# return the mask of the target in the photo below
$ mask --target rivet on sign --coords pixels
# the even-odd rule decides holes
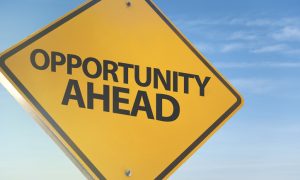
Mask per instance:
[[[125,174],[127,177],[131,177],[132,175],[132,174],[131,170],[127,170],[126,169]]]
[[[127,7],[131,7],[132,3],[129,1],[126,3]]]

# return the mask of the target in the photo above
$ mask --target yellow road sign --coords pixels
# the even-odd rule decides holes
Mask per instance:
[[[174,26],[150,0],[133,0],[129,3],[123,0],[90,1],[1,54],[1,70],[3,83],[10,91],[24,106],[32,111],[40,124],[62,148],[89,179],[162,179],[168,177],[186,160],[217,130],[241,107],[242,99],[235,89],[212,66]]]

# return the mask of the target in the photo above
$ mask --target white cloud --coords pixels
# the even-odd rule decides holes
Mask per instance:
[[[201,52],[214,52],[215,50],[215,49],[212,44],[204,43],[197,43],[196,46],[200,51]]]
[[[243,48],[244,48],[244,44],[240,43],[230,43],[232,44],[228,44],[224,45],[221,49],[221,52],[225,53],[234,51],[239,50]]]
[[[300,40],[300,28],[294,27],[293,27],[287,26],[289,27],[284,27],[284,28],[279,31],[281,32],[274,33],[272,36],[274,39],[282,41],[287,41],[285,40],[291,41]]]
[[[299,90],[299,84],[297,83],[290,83],[293,82],[298,82],[298,78],[296,77],[292,79],[290,78],[285,79],[278,76],[279,77],[268,78],[260,77],[254,78],[256,77],[246,78],[239,78],[231,79],[230,82],[243,94],[250,94],[267,96],[276,97],[278,96],[278,92],[280,92],[280,96],[283,98],[291,98],[295,100],[300,98],[299,94],[297,90],[298,88]]]
[[[275,21],[270,19],[256,19],[254,20],[249,20],[245,22],[245,25],[248,26],[272,26],[277,24],[278,22],[279,21]]]
[[[219,68],[227,69],[236,68],[300,68],[300,62],[287,62],[283,61],[277,62],[279,61],[271,62],[273,61],[270,61],[266,62],[229,62],[215,63],[215,67],[216,66]]]
[[[192,18],[188,21],[186,17],[178,20],[177,23],[188,32],[197,34],[202,37],[205,37],[206,42],[197,44],[197,46],[201,52],[218,53],[226,53],[240,51],[254,53],[258,55],[264,53],[274,53],[283,55],[288,57],[293,56],[300,55],[300,48],[297,48],[298,44],[294,44],[300,42],[300,17],[274,18],[247,18],[243,17],[239,18],[225,17],[221,17],[213,19],[207,18]],[[198,37],[194,34],[194,38]],[[197,39],[193,40],[197,42]],[[295,42],[289,42],[291,41],[297,41]]]
[[[275,44],[277,45],[272,45],[266,46],[256,49],[252,50],[253,53],[265,53],[276,52],[280,52],[288,49],[288,46],[284,44]]]
[[[231,40],[253,40],[257,39],[257,36],[253,34],[247,32],[239,31],[237,32],[235,32],[230,35],[228,39]]]
[[[237,25],[253,27],[264,27],[268,26],[268,27],[272,26],[283,27],[293,25],[299,25],[300,23],[300,18],[298,17],[290,17],[286,18],[273,19],[269,18],[258,18],[254,19],[242,18],[234,18],[229,21],[229,24],[233,25]]]
[[[278,53],[292,56],[299,55],[300,55],[300,48],[298,49],[294,49],[294,48],[289,46],[285,44],[277,44],[273,45],[269,45],[252,50],[250,51],[253,53],[258,53],[256,54],[263,53]]]
[[[300,55],[300,49],[290,49],[284,52],[285,53],[289,55]]]
[[[190,27],[192,26],[215,25],[228,25],[232,26],[234,25],[250,27],[256,27],[273,26],[282,27],[300,25],[300,17],[292,17],[275,19],[267,18],[256,18],[252,19],[248,18],[241,18],[223,17],[211,19],[209,18],[199,18],[195,17],[197,18],[193,18],[189,19],[185,18],[178,19],[176,24],[178,24]]]
[[[266,94],[273,91],[276,88],[273,81],[272,80],[255,78],[240,78],[236,79],[233,79],[229,81],[238,89],[242,92],[248,92],[254,94]]]

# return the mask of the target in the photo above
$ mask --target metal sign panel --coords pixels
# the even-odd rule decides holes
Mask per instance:
[[[0,64],[3,83],[10,91],[25,107],[30,109],[43,127],[71,158],[80,169],[91,179],[162,179],[168,177],[186,160],[241,107],[242,99],[238,93],[174,26],[150,0],[133,0],[129,2],[121,0],[90,1],[1,54]]]

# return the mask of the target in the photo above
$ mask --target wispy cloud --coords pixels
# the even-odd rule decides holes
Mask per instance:
[[[215,63],[216,67],[225,69],[240,68],[294,68],[300,68],[300,62],[289,62],[283,61],[279,62],[275,61],[269,61],[267,62],[223,62]]]
[[[298,49],[290,46],[286,44],[275,44],[273,45],[268,45],[264,46],[254,49],[250,50],[250,52],[258,54],[261,53],[278,53],[286,55],[292,55],[290,56],[300,55],[300,48]]]
[[[285,52],[286,54],[291,55],[300,55],[300,48],[298,49],[290,49]]]
[[[188,20],[183,18],[177,21],[177,24],[189,33],[192,33],[195,42],[200,36],[202,43],[198,43],[197,46],[202,52],[211,53],[219,53],[226,54],[240,52],[258,56],[262,54],[269,54],[274,53],[279,54],[288,58],[294,58],[300,54],[300,17],[270,18],[259,17],[255,18],[251,17],[243,17],[239,18],[227,17],[221,17],[212,19],[208,18],[195,18]]]
[[[296,27],[291,27],[290,26],[282,28],[279,32],[273,33],[272,37],[277,40],[282,41],[291,41],[300,40],[300,28]]]
[[[234,51],[244,48],[244,45],[241,43],[230,43],[232,44],[227,44],[225,45],[221,48],[221,52],[225,53]]]
[[[206,52],[210,53],[215,52],[216,49],[215,48],[212,44],[206,43],[197,43],[196,46],[201,52]]]
[[[284,44],[278,44],[274,45],[270,45],[259,48],[252,50],[252,52],[257,53],[265,53],[276,52],[280,52],[288,49],[288,46]]]
[[[235,78],[230,80],[231,83],[243,94],[251,94],[259,96],[261,95],[265,97],[267,96],[272,97],[278,97],[278,92],[280,92],[280,96],[282,97],[296,99],[300,98],[299,94],[297,90],[298,88],[299,90],[299,84],[297,83],[290,83],[293,82],[298,82],[298,78],[287,78],[289,79],[281,78],[272,78],[256,77],[252,77],[250,78]]]
[[[273,20],[269,19],[261,18],[263,19],[258,19],[250,20],[246,21],[245,24],[247,26],[273,26],[277,24],[278,22],[277,20],[277,22]]]
[[[272,26],[283,27],[293,25],[300,25],[300,17],[292,17],[275,19],[267,18],[246,18],[241,18],[223,17],[219,17],[221,18],[216,18],[212,19],[208,18],[194,18],[190,20],[188,20],[185,18],[178,19],[176,22],[177,24],[190,27],[193,26],[193,27],[197,26],[210,25],[219,25],[238,26],[257,27],[268,26]]]
[[[254,40],[258,38],[256,34],[255,36],[255,34],[241,31],[238,31],[233,33],[229,36],[229,38],[227,39],[232,40]]]
[[[240,78],[236,79],[233,79],[229,81],[238,89],[243,92],[246,92],[254,94],[265,94],[271,92],[275,87],[273,82],[271,81],[273,80],[254,78]]]

